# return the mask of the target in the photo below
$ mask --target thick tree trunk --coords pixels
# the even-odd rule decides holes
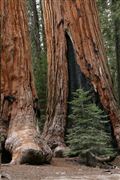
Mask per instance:
[[[70,89],[71,87],[73,92],[78,87],[83,87],[87,85],[86,90],[89,86],[93,86],[95,93],[99,95],[101,103],[110,116],[111,121],[116,139],[120,149],[120,112],[113,92],[112,83],[109,71],[107,66],[105,53],[102,39],[100,29],[97,9],[95,0],[60,0],[56,1],[52,0],[43,0],[44,16],[45,26],[47,41],[48,70],[48,99],[47,114],[47,118],[44,130],[43,135],[50,145],[53,148],[60,145],[60,144],[64,144],[64,134],[66,122],[67,108],[68,95],[70,94]]]
[[[64,131],[66,123],[67,102],[68,82],[67,62],[66,53],[66,45],[65,34],[63,24],[63,17],[61,13],[61,0],[56,1],[48,0],[43,1],[43,10],[45,27],[47,44],[47,48],[48,70],[48,96],[47,115],[47,119],[46,121],[44,130],[43,135],[47,141],[51,148],[55,148],[55,147],[64,145]]]
[[[2,14],[2,23],[1,30],[2,46],[1,63],[2,67],[1,72],[2,70],[1,83],[1,114],[0,125],[1,135],[6,138],[5,145],[5,149],[9,151],[12,155],[12,159],[11,163],[31,163],[38,164],[42,163],[46,161],[50,161],[51,157],[51,151],[49,147],[42,140],[39,136],[39,131],[33,107],[33,102],[37,97],[32,74],[30,48],[28,34],[27,19],[25,11],[26,11],[25,6],[25,0],[11,0],[7,1],[1,0],[0,6]]]

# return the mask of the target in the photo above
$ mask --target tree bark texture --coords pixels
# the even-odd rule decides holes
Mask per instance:
[[[41,38],[41,42],[43,49],[44,53],[45,52],[47,51],[46,46],[46,40],[44,26],[44,22],[43,13],[42,2],[43,1],[39,0],[40,14],[40,28],[41,26],[40,30]]]
[[[60,144],[64,144],[64,134],[66,122],[67,110],[68,109],[67,104],[70,86],[73,86],[73,90],[81,86],[85,79],[92,84],[95,92],[99,95],[101,103],[109,115],[117,142],[120,149],[120,112],[113,91],[113,87],[109,70],[107,66],[107,60],[101,35],[97,9],[95,0],[57,0],[59,1],[51,0],[43,0],[43,7],[45,27],[47,43],[48,70],[48,95],[47,118],[46,123],[44,129],[43,135],[50,145],[52,147],[59,146]],[[69,64],[71,60],[71,68]],[[73,71],[70,74],[71,69]],[[73,61],[76,61],[76,66],[75,63]],[[80,80],[83,79],[83,82]]]
[[[116,58],[117,64],[116,62],[117,66],[117,81],[118,95],[118,101],[120,106],[120,19],[117,19],[115,22],[115,37],[116,51]]]
[[[25,7],[26,5],[24,0],[11,0],[7,1],[1,0],[0,5],[1,13],[1,39],[2,43],[1,60],[1,109],[0,130],[1,135],[6,138],[5,144],[5,148],[12,154],[12,159],[11,163],[33,163],[38,164],[42,163],[46,161],[50,161],[51,157],[51,150],[47,145],[39,136],[39,131],[33,107],[34,106],[33,101],[37,98],[32,71],[31,62],[31,56],[28,29],[26,11]]]
[[[115,43],[116,57],[116,62],[117,68],[116,66],[117,70],[117,86],[118,90],[117,88],[118,92],[117,90],[118,94],[118,101],[120,106],[120,17],[118,16],[116,17],[114,17],[114,23],[115,37]],[[117,5],[118,1],[116,0],[112,0],[112,4],[114,8],[112,9],[116,9],[117,7]]]
[[[32,0],[30,4],[31,4],[31,8],[33,13],[32,22],[32,26],[31,24],[32,28],[31,26],[33,32],[32,32],[34,37],[36,52],[36,54],[39,60],[41,52],[40,34],[39,19],[38,13],[37,9],[36,0]]]

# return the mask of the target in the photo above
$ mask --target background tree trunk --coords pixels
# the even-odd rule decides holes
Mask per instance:
[[[32,1],[33,0],[27,0],[29,26],[30,35],[31,41],[32,59],[33,71],[35,79],[35,83],[37,91],[38,99],[38,103],[40,111],[38,111],[36,112],[40,129],[42,132],[45,119],[47,99],[47,55],[45,41],[45,36],[43,18],[42,8],[41,1],[36,0]],[[36,42],[39,41],[39,43]],[[40,46],[39,45],[40,43]],[[38,47],[37,46],[38,44]],[[39,48],[40,47],[40,50]]]
[[[1,83],[1,117],[0,124],[1,134],[6,138],[5,145],[5,149],[9,151],[12,155],[12,159],[11,163],[30,163],[39,164],[50,160],[52,155],[50,148],[46,144],[39,136],[39,131],[36,120],[35,113],[33,108],[34,104],[33,103],[37,98],[32,72],[30,47],[28,35],[28,30],[27,19],[25,11],[26,11],[25,7],[26,5],[24,0],[12,0],[6,1],[2,0],[1,2],[2,22],[1,30],[2,46],[1,63],[2,67],[1,72],[2,70]]]
[[[99,95],[100,101],[104,108],[110,116],[110,118],[114,132],[119,147],[120,149],[120,112],[113,92],[112,83],[107,63],[103,42],[101,36],[100,28],[99,24],[98,13],[95,0],[61,0],[57,1],[51,0],[43,0],[44,16],[45,28],[47,40],[48,71],[48,95],[47,118],[46,123],[44,129],[43,135],[50,145],[53,148],[60,145],[60,144],[64,144],[64,134],[66,122],[67,108],[67,103],[70,92],[70,86],[74,90],[79,87],[85,87],[87,83],[86,89],[88,89],[90,85],[94,88],[94,92]],[[70,63],[73,68],[70,68]],[[74,84],[75,81],[78,84]]]
[[[115,35],[116,49],[116,59],[117,63],[116,61],[117,67],[117,81],[118,95],[118,101],[120,106],[120,19],[116,19],[115,24]]]
[[[116,62],[117,68],[116,66],[117,72],[117,86],[118,98],[119,106],[120,104],[120,18],[117,14],[117,16],[114,15],[113,17],[114,21],[115,38],[115,43],[116,57]],[[118,7],[118,3],[117,5],[118,1],[116,0],[112,0],[113,10],[113,14],[115,10],[116,11]]]
[[[38,13],[37,9],[36,0],[31,0],[33,1],[30,1],[32,12],[33,13],[32,18],[32,22],[31,26],[32,32],[30,32],[34,35],[31,35],[35,38],[34,39],[36,50],[36,54],[39,60],[40,58],[41,50],[41,46],[40,37],[41,39],[40,34],[39,19]]]
[[[42,39],[41,37],[41,42],[43,49],[44,53],[45,52],[47,51],[46,46],[46,40],[44,26],[44,22],[43,13],[42,4],[42,0],[39,0],[40,16],[40,24],[41,28],[40,32]]]

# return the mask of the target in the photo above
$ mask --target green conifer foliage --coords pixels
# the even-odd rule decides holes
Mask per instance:
[[[105,129],[105,124],[109,123],[110,122],[106,121],[106,117],[101,109],[98,107],[93,103],[91,103],[91,99],[90,92],[86,91],[86,92],[81,89],[78,89],[74,94],[73,93],[74,97],[73,99],[70,103],[72,107],[72,112],[69,116],[69,120],[73,122],[73,127],[72,127],[68,130],[67,141],[71,150],[70,150],[69,154],[70,156],[83,155],[87,154],[89,152],[93,153],[94,155],[101,156],[109,156],[113,155],[114,151],[113,147],[112,146],[112,142],[111,133],[106,132]]]

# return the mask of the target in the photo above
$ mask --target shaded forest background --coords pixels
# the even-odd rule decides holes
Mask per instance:
[[[47,97],[47,50],[45,40],[44,24],[43,19],[43,14],[41,0],[28,0],[27,3],[28,10],[29,28],[31,40],[32,60],[33,65],[33,69],[35,80],[38,96],[38,104],[40,111],[40,113],[38,109],[37,115],[40,129],[42,130],[45,120],[46,109]],[[120,27],[119,29],[120,23],[120,13],[119,9],[120,5],[120,1],[116,0],[97,0],[98,7],[100,20],[100,25],[102,34],[104,39],[104,43],[107,55],[107,63],[111,74],[114,87],[114,91],[117,97],[118,102],[120,105]]]

